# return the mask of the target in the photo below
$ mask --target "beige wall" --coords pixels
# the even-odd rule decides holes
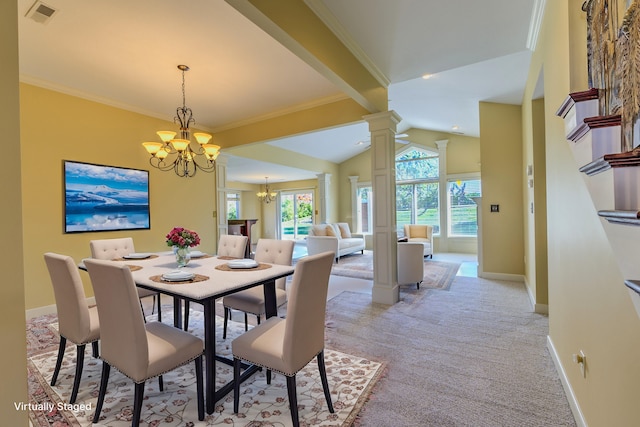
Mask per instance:
[[[483,239],[482,243],[483,273],[520,276],[524,274],[524,237],[522,211],[522,183],[523,177],[522,158],[522,140],[521,107],[510,105],[480,102],[480,138],[483,212],[482,227]],[[490,212],[490,207],[493,203],[499,205],[499,212]]]
[[[154,138],[156,129],[174,128],[174,124],[26,84],[21,84],[21,131],[23,196],[24,254],[29,263],[25,271],[26,309],[54,304],[53,292],[42,256],[47,250],[69,255],[78,261],[90,255],[89,240],[133,236],[137,251],[151,251],[166,250],[165,236],[175,225],[190,228],[200,233],[202,242],[200,249],[204,251],[215,251],[217,239],[213,215],[215,199],[215,174],[199,173],[192,179],[180,178],[171,172],[161,172],[149,166],[147,155],[140,143]],[[63,160],[70,160],[150,170],[150,194],[151,230],[67,234],[63,232],[64,199],[63,182]],[[93,295],[89,282],[85,280],[87,295]]]
[[[0,55],[2,62],[0,70],[0,125],[3,135],[3,150],[5,162],[0,171],[0,179],[3,183],[0,192],[3,205],[0,216],[4,229],[8,232],[0,260],[0,269],[5,273],[0,290],[0,310],[2,314],[0,325],[2,344],[5,348],[0,365],[0,376],[2,383],[0,390],[0,412],[3,426],[28,426],[28,412],[15,410],[14,403],[28,403],[26,375],[27,370],[26,361],[24,278],[23,263],[26,256],[23,245],[23,222],[21,212],[21,166],[19,115],[18,54],[18,31],[16,1],[5,1],[0,3]]]
[[[637,361],[640,350],[640,322],[607,239],[602,222],[598,217],[565,137],[563,121],[554,114],[570,91],[587,90],[584,39],[584,14],[580,11],[581,1],[577,0],[546,2],[545,19],[537,49],[533,57],[528,90],[529,95],[541,69],[544,74],[548,260],[549,347],[568,389],[568,396],[578,409],[579,419],[589,426],[630,426],[638,424],[637,397],[640,393],[640,365]],[[582,349],[587,357],[587,376],[583,378],[578,367],[572,360],[572,355]],[[634,228],[624,227],[621,231],[633,232]]]

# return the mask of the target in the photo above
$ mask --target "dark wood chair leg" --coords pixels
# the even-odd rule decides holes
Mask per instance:
[[[330,413],[334,413],[334,409],[332,403],[330,392],[327,379],[324,358],[324,350],[317,355],[317,361],[324,393]]]
[[[184,331],[188,331],[189,316],[190,302],[186,300],[185,299],[184,306],[184,311],[185,309],[184,317]]]
[[[234,399],[233,410],[234,414],[237,414],[239,409],[240,382],[240,378],[241,362],[239,358],[234,358],[233,364],[234,380]]]
[[[64,356],[66,345],[66,338],[62,336],[60,336],[59,348],[58,353],[57,359],[53,375],[51,381],[50,386],[54,386],[57,380],[58,375],[61,367],[62,360]]]
[[[92,356],[95,358],[99,358],[99,341],[96,341],[92,342]]]
[[[103,405],[110,372],[110,366],[107,362],[103,361],[101,379],[98,398],[96,404],[96,409],[94,414],[93,423],[98,423],[100,416],[101,410]]]
[[[230,318],[230,309],[226,307],[224,307],[224,312],[223,331],[223,339],[226,339],[227,335],[228,318]]]
[[[159,388],[160,391],[164,391],[163,377],[161,374],[158,378],[158,382]]]
[[[142,302],[142,300],[140,300],[140,306],[142,311],[143,317],[143,319],[145,323],[147,322],[146,317],[146,313],[145,315],[144,308]]]
[[[257,325],[260,325],[261,321],[261,315],[256,315],[257,319]]]
[[[202,355],[195,359],[195,368],[197,385],[198,415],[198,420],[203,422],[205,415],[204,402],[203,379],[203,373],[202,360],[203,356]]]
[[[161,296],[159,293],[157,296],[157,308],[158,314],[157,316],[158,322],[162,322],[161,302]],[[156,296],[155,298],[154,296],[154,302],[155,300]]]
[[[135,384],[134,399],[133,415],[132,422],[132,427],[136,427],[140,425],[141,411],[143,402],[145,382]]]
[[[245,325],[245,331],[248,331],[248,315],[245,311],[244,315]]]
[[[74,404],[77,398],[78,391],[83,369],[84,357],[86,345],[76,345],[77,350],[76,365],[75,376],[72,391],[69,402],[70,404]]]
[[[267,369],[266,374],[266,380],[267,384],[271,385],[272,375],[272,371],[269,369]]]
[[[292,420],[292,425],[295,427],[299,427],[299,419],[297,403],[296,379],[295,375],[290,377],[288,376],[286,377],[287,383],[287,388],[289,400],[291,416]]]

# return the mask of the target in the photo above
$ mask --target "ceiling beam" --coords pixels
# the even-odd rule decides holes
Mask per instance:
[[[381,84],[309,7],[301,0],[225,0],[229,4],[325,77],[363,107],[370,114],[388,110],[388,100],[387,87]]]

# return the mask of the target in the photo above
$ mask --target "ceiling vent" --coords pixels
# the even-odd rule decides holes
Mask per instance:
[[[43,3],[43,2],[37,0],[29,10],[25,16],[39,23],[44,24],[48,23],[49,21],[58,11],[52,7]]]

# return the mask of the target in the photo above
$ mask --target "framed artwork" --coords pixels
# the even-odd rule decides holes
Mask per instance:
[[[149,186],[149,171],[143,170],[94,164],[64,160],[65,215],[64,232],[69,233],[145,229],[150,229]]]

